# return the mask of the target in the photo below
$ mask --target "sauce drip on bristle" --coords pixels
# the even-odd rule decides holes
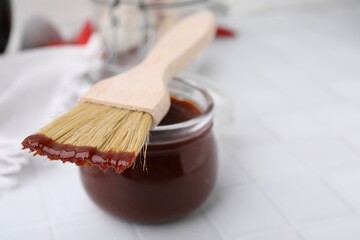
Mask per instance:
[[[86,146],[75,146],[67,144],[60,144],[54,141],[46,136],[42,134],[35,134],[27,137],[22,143],[24,149],[28,149],[36,155],[46,156],[52,160],[60,160],[64,162],[69,162],[74,163],[79,166],[94,166],[99,168],[104,171],[105,171],[111,168],[115,170],[118,174],[124,171],[124,170],[132,165],[136,158],[136,154],[133,152],[121,152],[117,153],[109,151],[110,152],[104,152],[100,151],[94,147]]]

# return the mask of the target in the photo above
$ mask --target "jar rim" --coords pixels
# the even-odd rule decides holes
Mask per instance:
[[[173,79],[173,81],[177,81],[182,83],[197,90],[204,98],[206,102],[206,107],[201,112],[201,114],[195,117],[185,121],[173,124],[172,124],[157,126],[150,132],[154,133],[158,133],[166,131],[175,131],[193,127],[202,123],[206,123],[201,125],[206,125],[212,118],[214,108],[214,104],[213,100],[211,96],[206,89],[198,83],[193,80],[189,79],[185,77],[180,74]],[[192,99],[188,100],[192,101]]]

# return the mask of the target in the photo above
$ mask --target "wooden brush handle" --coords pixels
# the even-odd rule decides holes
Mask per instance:
[[[166,81],[188,65],[210,41],[213,37],[215,29],[215,20],[213,15],[209,10],[205,10],[188,17],[181,21],[173,27],[169,29],[157,43],[147,56],[143,63],[146,69],[150,64],[155,72],[157,68],[165,74],[164,79]]]
[[[183,68],[209,43],[213,36],[215,27],[215,20],[213,14],[209,11],[205,10],[190,16],[181,21],[168,31],[164,35],[158,42],[142,63],[130,70],[121,74],[101,81],[96,84],[86,93],[79,99],[79,102],[88,102],[112,106],[117,108],[121,108],[149,113],[153,118],[152,128],[160,122],[167,112],[170,106],[170,98],[166,86],[167,82],[179,71]]]

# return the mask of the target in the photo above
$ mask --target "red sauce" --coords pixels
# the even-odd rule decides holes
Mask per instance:
[[[75,146],[67,144],[60,144],[54,141],[46,136],[42,134],[35,134],[29,136],[22,141],[23,149],[29,149],[36,155],[47,156],[51,160],[60,160],[64,162],[69,162],[74,163],[79,166],[95,166],[104,171],[108,170],[110,168],[115,169],[116,172],[121,173],[127,168],[131,166],[136,158],[135,153],[129,152],[121,152],[117,153],[113,152],[103,152],[93,147],[87,146]]]
[[[150,138],[146,158],[146,171],[141,163],[141,157],[137,158],[133,167],[125,170],[121,175],[112,170],[104,172],[97,168],[81,167],[80,172],[83,185],[90,198],[99,206],[111,214],[128,220],[151,223],[163,222],[176,219],[190,212],[196,208],[207,198],[213,187],[216,179],[217,159],[216,146],[211,129],[211,122],[195,134],[191,134],[185,139],[167,143],[154,144],[155,138]],[[189,120],[201,114],[200,110],[190,102],[176,99],[172,99],[171,108],[161,124],[171,124]]]
[[[171,99],[171,103],[169,111],[159,124],[160,126],[163,125],[167,125],[174,124],[186,121],[201,115],[201,111],[192,103],[188,101],[184,100],[182,100],[172,97]]]

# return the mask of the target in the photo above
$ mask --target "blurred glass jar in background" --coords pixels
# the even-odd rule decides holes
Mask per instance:
[[[207,0],[116,0],[92,0],[95,7],[94,22],[97,30],[103,40],[103,54],[102,52],[103,65],[101,73],[99,77],[106,77],[123,71],[135,65],[141,61],[160,36],[174,24],[184,17],[201,9],[208,8],[213,1]]]
[[[0,0],[0,53],[3,53],[5,50],[9,39],[11,26],[11,11],[10,0]]]
[[[93,21],[97,31],[101,36],[103,45],[101,67],[95,67],[91,75],[91,81],[97,81],[122,72],[132,67],[142,61],[147,53],[164,32],[184,17],[197,11],[207,8],[212,10],[216,16],[224,17],[227,13],[227,8],[221,1],[215,0],[92,0],[95,12]],[[204,79],[197,75],[191,74],[191,72],[198,72],[203,62],[206,53],[203,53],[186,69],[191,71],[182,72],[181,75],[186,78],[189,77],[207,89],[212,96],[215,102],[216,120],[218,126],[223,126],[218,133],[226,133],[224,126],[231,126],[233,121],[233,115],[232,102],[222,90],[212,84],[210,79]]]

